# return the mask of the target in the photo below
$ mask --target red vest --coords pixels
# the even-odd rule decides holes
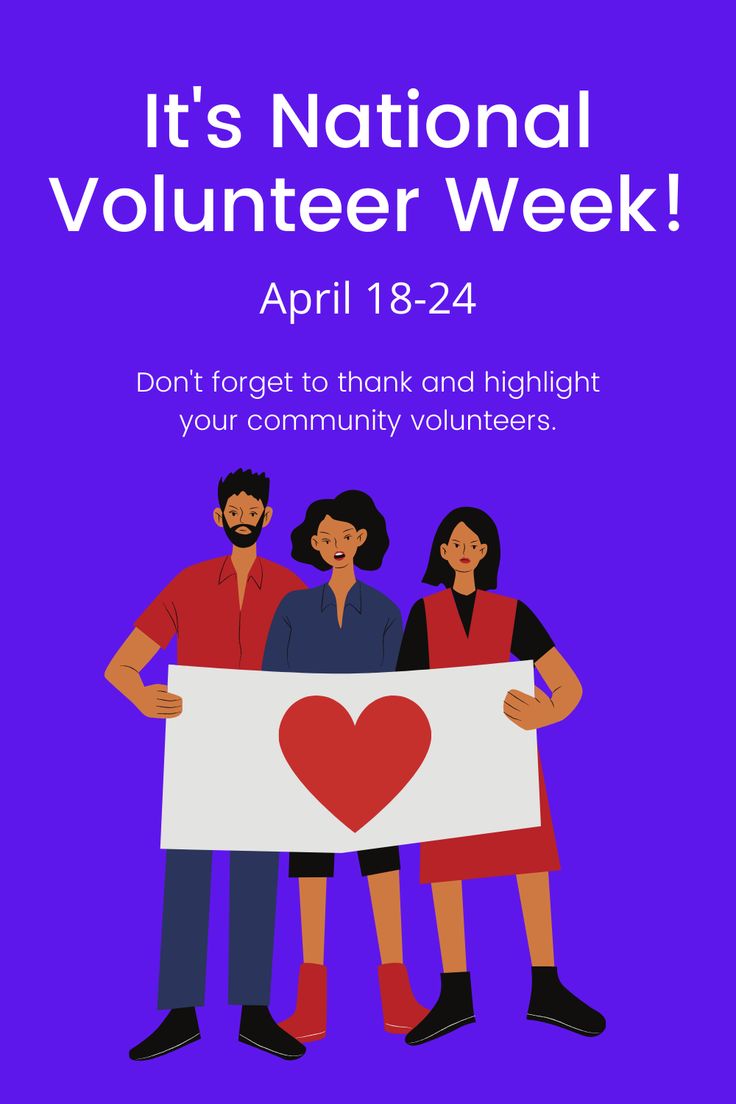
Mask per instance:
[[[422,843],[420,849],[420,881],[433,883],[512,874],[520,874],[553,870],[560,867],[545,786],[540,763],[540,801],[541,825],[537,827]],[[509,661],[517,603],[514,599],[482,591],[476,591],[470,634],[466,634],[450,588],[424,599],[427,623],[430,668],[469,666]]]
[[[444,591],[424,598],[427,623],[430,668],[470,666],[509,661],[517,604],[515,599],[480,590],[476,591],[470,634],[466,633],[458,612],[451,589],[447,587]]]

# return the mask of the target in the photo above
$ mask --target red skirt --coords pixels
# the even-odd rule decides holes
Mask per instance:
[[[452,881],[557,870],[560,865],[542,769],[539,761],[540,808],[541,825],[536,827],[422,843],[420,847],[420,882],[425,883]]]

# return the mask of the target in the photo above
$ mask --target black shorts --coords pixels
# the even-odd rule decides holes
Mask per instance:
[[[334,854],[326,853],[291,853],[289,857],[289,877],[305,878],[316,877],[330,878],[334,873]],[[361,874],[367,876],[400,869],[399,847],[385,847],[358,852]]]

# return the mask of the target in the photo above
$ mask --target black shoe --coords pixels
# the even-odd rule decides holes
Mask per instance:
[[[129,1056],[132,1060],[141,1061],[158,1057],[183,1047],[201,1038],[194,1007],[172,1009],[156,1030],[142,1042],[129,1051]]]
[[[286,1060],[292,1060],[302,1057],[306,1051],[306,1047],[277,1024],[273,1019],[267,1006],[243,1006],[239,1032],[239,1040],[246,1044],[268,1052]]]
[[[463,1026],[475,1023],[470,977],[469,972],[441,973],[441,991],[438,1001],[425,1017],[405,1036],[405,1042],[409,1045],[419,1045],[452,1032]]]
[[[605,1018],[598,1012],[573,995],[559,980],[556,967],[532,967],[532,991],[526,1019],[541,1021],[552,1024],[586,1036],[598,1036],[605,1030],[606,1024]]]

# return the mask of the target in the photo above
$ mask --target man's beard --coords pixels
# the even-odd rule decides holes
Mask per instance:
[[[235,547],[242,548],[250,547],[255,544],[262,530],[265,518],[265,509],[258,522],[253,526],[249,527],[248,532],[242,532],[236,531],[240,526],[230,527],[223,514],[223,528],[228,538]]]

